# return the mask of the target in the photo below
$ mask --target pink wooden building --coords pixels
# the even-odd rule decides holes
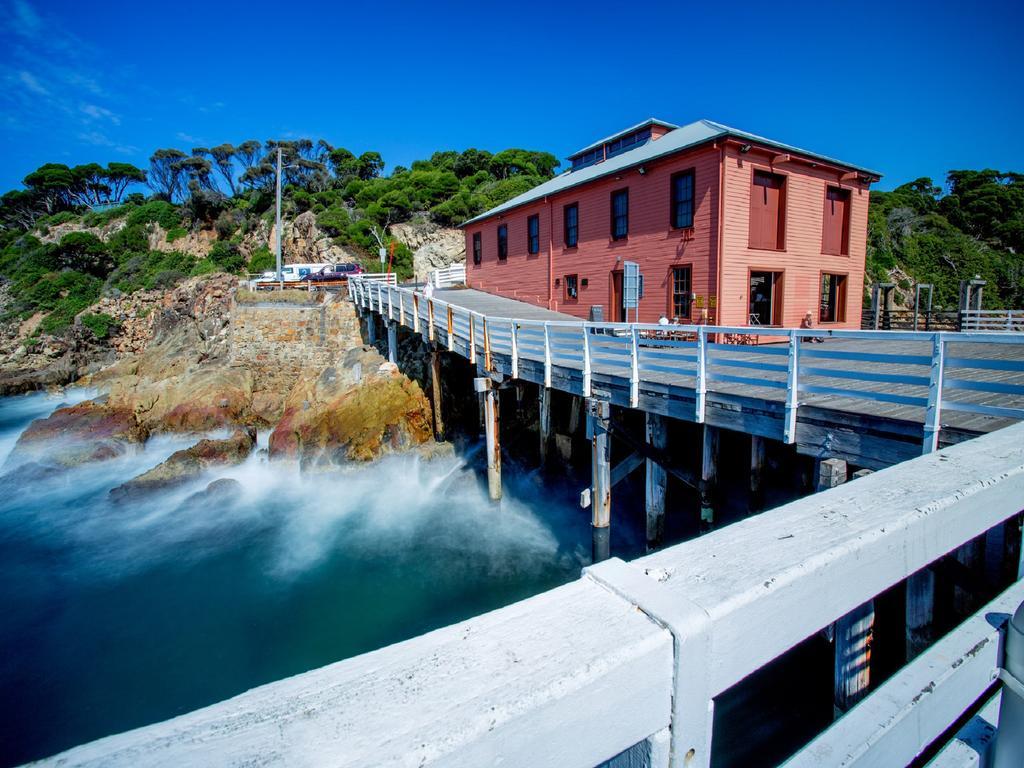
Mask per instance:
[[[623,263],[638,262],[644,282],[638,320],[656,323],[662,315],[683,322],[713,322],[729,325],[798,326],[808,311],[818,326],[853,328],[860,326],[870,184],[880,178],[878,173],[704,120],[678,127],[653,118],[586,147],[570,157],[571,170],[465,223],[468,285],[585,318],[599,305],[605,320],[623,320]]]

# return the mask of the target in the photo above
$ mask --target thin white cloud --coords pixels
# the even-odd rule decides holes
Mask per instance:
[[[43,96],[48,96],[50,93],[33,74],[22,69],[18,74],[18,79],[24,87],[33,93]]]
[[[110,110],[95,104],[89,103],[84,103],[79,106],[81,112],[89,117],[90,119],[99,121],[102,120],[108,121],[114,125],[119,125],[121,121],[120,117]]]
[[[202,139],[191,135],[184,132],[178,131],[176,137],[181,141],[191,143],[202,143]]]

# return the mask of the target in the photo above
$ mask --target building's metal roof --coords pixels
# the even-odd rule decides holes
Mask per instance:
[[[616,174],[627,168],[635,166],[721,138],[732,137],[771,147],[854,170],[876,178],[881,178],[881,173],[736,129],[708,120],[700,120],[673,130],[661,137],[599,163],[575,170],[569,170],[465,222],[460,226],[465,226],[548,196],[556,194],[597,179]]]
[[[668,128],[670,131],[680,127],[674,124],[651,117],[637,124],[617,132],[605,138],[595,142],[567,156],[569,160],[613,141],[619,138],[640,130],[649,126],[659,125]]]

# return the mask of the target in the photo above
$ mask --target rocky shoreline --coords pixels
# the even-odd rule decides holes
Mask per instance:
[[[363,345],[352,305],[338,297],[324,297],[304,308],[266,307],[266,323],[281,332],[281,338],[243,354],[234,354],[232,327],[237,279],[223,274],[189,280],[168,293],[135,295],[129,300],[105,300],[104,308],[119,315],[120,329],[105,353],[76,361],[68,349],[61,358],[61,376],[39,373],[35,378],[2,377],[5,395],[64,383],[94,388],[100,393],[95,399],[58,409],[27,427],[0,471],[3,475],[30,466],[38,472],[59,472],[73,466],[115,458],[144,445],[149,436],[164,433],[207,434],[213,430],[231,430],[231,436],[220,440],[204,439],[111,491],[113,501],[127,501],[195,479],[210,469],[242,463],[256,447],[256,430],[270,430],[268,459],[296,461],[303,470],[327,470],[375,460],[383,455],[411,451],[434,455],[431,405],[418,383],[384,360],[375,348]],[[299,365],[277,367],[274,349],[298,356]],[[323,315],[330,311],[337,333],[325,337]],[[319,330],[306,317],[321,316]],[[247,322],[252,323],[253,307],[245,307]]]

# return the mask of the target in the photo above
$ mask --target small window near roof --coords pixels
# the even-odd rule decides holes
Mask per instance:
[[[528,218],[528,254],[535,254],[539,253],[539,246],[540,242],[539,233],[539,215],[533,215]]]
[[[482,261],[482,234],[478,232],[473,234],[473,263],[479,265]]]
[[[497,240],[498,260],[506,260],[508,256],[508,250],[507,227],[506,223],[498,226],[497,231]]]

